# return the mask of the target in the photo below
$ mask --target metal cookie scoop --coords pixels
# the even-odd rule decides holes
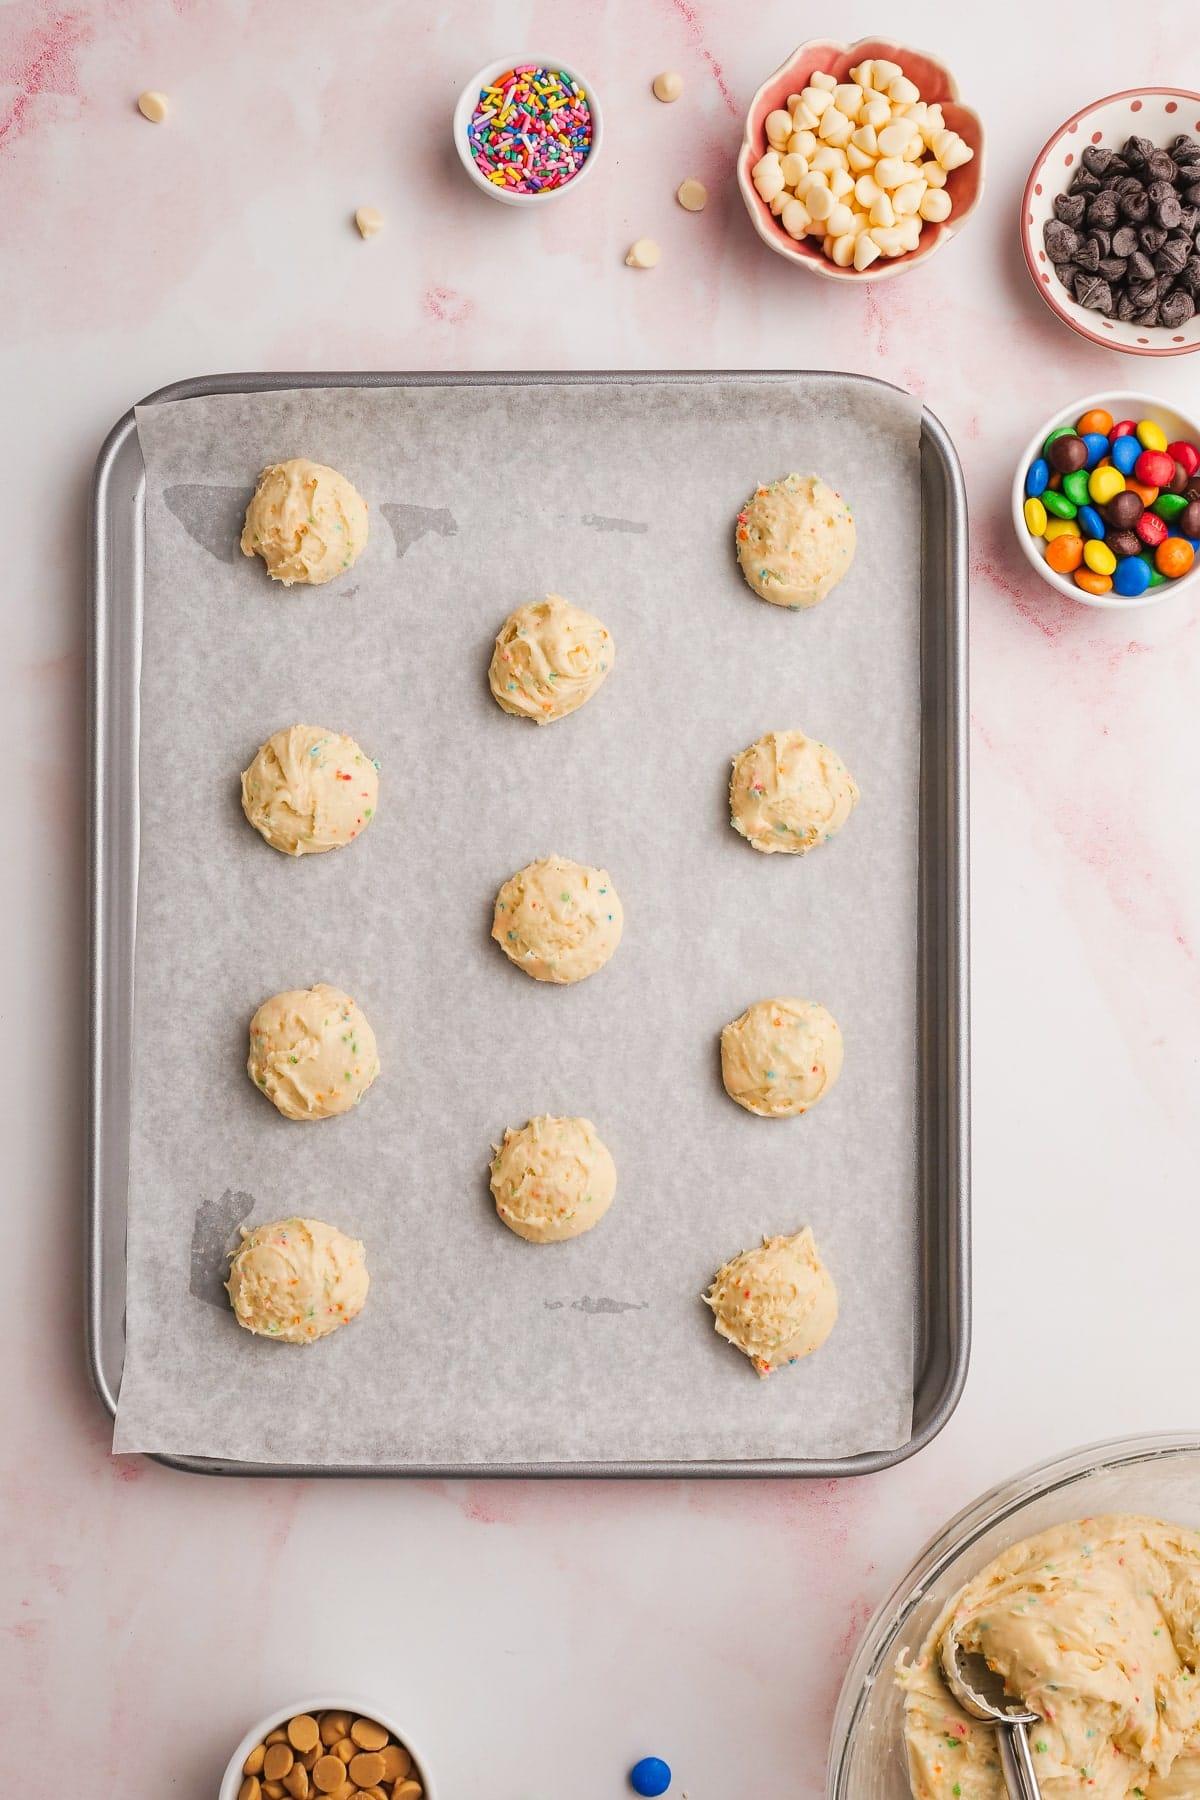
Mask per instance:
[[[999,1754],[1009,1800],[1043,1800],[1028,1741],[1027,1727],[1040,1721],[1040,1716],[1006,1694],[1001,1678],[991,1670],[982,1654],[965,1651],[952,1626],[944,1639],[941,1662],[947,1683],[956,1700],[971,1717],[996,1725]]]

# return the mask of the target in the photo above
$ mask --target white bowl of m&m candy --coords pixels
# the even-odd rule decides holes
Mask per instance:
[[[1093,396],[1071,404],[1043,425],[1026,448],[1013,478],[1012,503],[1014,528],[1025,555],[1043,579],[1067,597],[1095,607],[1113,610],[1156,602],[1194,583],[1200,568],[1200,425],[1174,408],[1146,394],[1125,392]]]
[[[539,207],[579,184],[595,165],[601,145],[602,121],[598,98],[579,71],[558,59],[503,59],[486,65],[463,87],[453,114],[454,142],[463,166],[475,186],[493,198],[511,206]]]

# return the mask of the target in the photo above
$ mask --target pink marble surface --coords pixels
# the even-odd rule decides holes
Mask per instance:
[[[270,0],[12,1],[0,7],[0,271],[6,513],[0,694],[14,730],[2,949],[6,1407],[2,1688],[12,1717],[104,1791],[210,1796],[228,1747],[254,1714],[320,1685],[374,1691],[411,1722],[449,1795],[615,1797],[635,1753],[666,1753],[691,1800],[737,1791],[780,1800],[821,1794],[831,1705],[861,1622],[921,1541],[976,1490],[1021,1464],[1102,1435],[1192,1422],[1200,896],[1195,780],[1200,643],[1194,605],[1169,603],[1128,620],[1078,610],[1038,585],[1008,538],[1009,463],[1041,415],[1100,386],[1145,386],[1200,414],[1200,357],[1152,368],[1085,345],[1058,326],[1028,285],[1017,242],[1017,204],[1029,162],[1063,116],[1134,79],[1170,81],[1194,17],[1183,0],[1138,15],[1102,0],[1080,33],[1076,15],[1017,0],[998,13],[912,1],[883,23],[944,56],[989,128],[989,191],[963,235],[912,277],[854,292],[800,277],[756,242],[731,178],[745,102],[801,37],[865,35],[881,21],[861,4],[818,18],[775,0],[611,0],[338,8]],[[209,1484],[107,1454],[108,1426],[87,1386],[79,1334],[83,985],[83,539],[87,478],[100,438],[131,401],[169,379],[220,369],[708,365],[856,368],[911,387],[946,421],[963,455],[973,513],[974,936],[977,1325],[973,1373],[959,1415],[929,1452],[887,1476],[851,1484],[618,1486]],[[454,167],[444,125],[459,83],[487,57],[549,44],[593,74],[607,105],[608,149],[588,188],[532,220],[488,205]],[[666,65],[685,74],[686,98],[670,109],[649,98],[648,79]],[[664,245],[653,275],[624,269],[627,242],[648,233]],[[171,123],[156,130],[132,110],[147,85],[172,96]],[[713,201],[695,218],[671,199],[683,175],[705,179]],[[348,221],[360,203],[382,208],[387,232],[363,245]]]

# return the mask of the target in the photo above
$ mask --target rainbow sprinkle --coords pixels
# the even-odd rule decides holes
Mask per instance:
[[[534,194],[562,187],[580,172],[592,146],[592,116],[585,90],[564,71],[525,63],[505,72],[481,91],[468,128],[468,142],[475,165],[490,182],[517,193]]]

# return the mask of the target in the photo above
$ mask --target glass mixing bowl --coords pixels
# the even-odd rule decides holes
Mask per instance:
[[[1200,1530],[1200,1436],[1193,1433],[1127,1438],[1094,1445],[1030,1469],[985,1494],[954,1518],[928,1545],[875,1614],[845,1678],[835,1714],[827,1780],[827,1800],[911,1800],[903,1742],[903,1696],[891,1677],[898,1655],[905,1650],[914,1658],[944,1603],[1005,1548],[1055,1524],[1105,1513],[1141,1513]]]

